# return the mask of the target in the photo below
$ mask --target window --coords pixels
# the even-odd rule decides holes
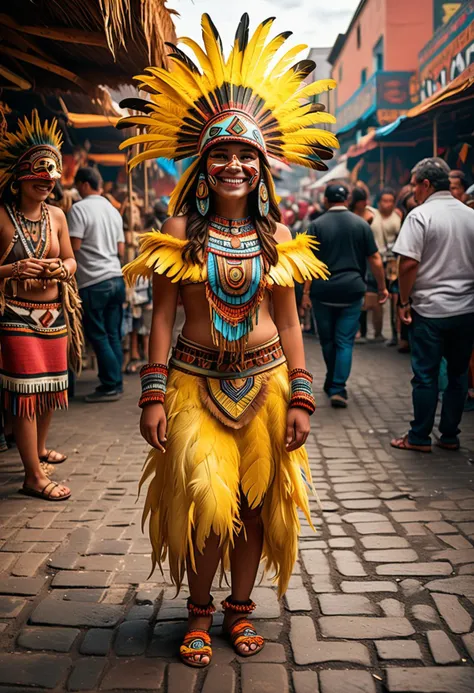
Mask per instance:
[[[367,68],[363,68],[361,71],[361,85],[363,85],[366,83],[367,79]]]
[[[339,67],[338,76],[338,81],[341,82],[343,78],[343,66],[342,63]]]
[[[382,36],[378,41],[375,45],[373,51],[373,66],[375,72],[384,70],[384,40]]]
[[[358,25],[357,30],[357,48],[360,49],[361,47],[361,29],[360,25]]]

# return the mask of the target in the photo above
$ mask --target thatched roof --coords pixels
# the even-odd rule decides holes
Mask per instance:
[[[176,38],[172,17],[174,11],[166,8],[166,0],[63,0],[59,2],[51,0],[12,0],[3,4],[0,16],[0,88],[31,90],[38,92],[67,91],[93,92],[98,84],[106,84],[112,87],[131,82],[133,76],[149,65],[162,65],[167,59],[166,41],[174,42]]]

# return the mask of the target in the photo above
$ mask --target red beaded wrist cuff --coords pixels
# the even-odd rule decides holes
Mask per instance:
[[[140,373],[142,392],[138,405],[141,409],[148,404],[155,403],[163,403],[165,398],[168,374],[168,367],[163,364],[154,363],[143,366]]]
[[[304,369],[298,368],[291,371],[290,370],[289,377],[291,389],[290,408],[303,408],[311,414],[315,411],[316,406],[314,396],[312,390],[312,384],[313,378],[312,374]]]

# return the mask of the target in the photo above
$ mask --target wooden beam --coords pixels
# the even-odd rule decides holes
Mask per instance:
[[[0,24],[2,27],[2,33],[14,47],[27,51],[30,50],[46,59],[49,59],[48,54],[38,47],[36,43],[32,40],[20,35],[21,30],[21,26],[15,23],[13,19],[0,13]]]
[[[0,75],[6,78],[18,87],[23,90],[28,90],[32,88],[32,84],[7,68],[1,65],[0,66]]]
[[[52,40],[60,41],[68,43],[78,44],[98,47],[108,49],[108,45],[105,36],[98,32],[90,32],[81,30],[69,29],[55,29],[44,27],[22,26],[18,29],[24,33]]]
[[[37,57],[10,47],[6,46],[0,44],[0,52],[11,56],[20,60],[34,65],[74,83],[87,93],[93,91],[94,87],[93,85],[70,71]]]

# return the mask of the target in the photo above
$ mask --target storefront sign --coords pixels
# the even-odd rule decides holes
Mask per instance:
[[[434,4],[433,10],[434,22],[434,32],[441,26],[448,23],[456,12],[461,8],[463,2],[451,0],[433,0]]]
[[[425,100],[438,90],[443,88],[464,71],[470,64],[474,63],[474,1],[472,0],[463,6],[452,18],[450,22],[440,28],[431,40],[420,53],[420,101]]]
[[[377,73],[377,109],[394,110],[408,110],[418,102],[418,95],[413,93],[413,85],[415,82],[415,73],[403,71],[390,71]]]
[[[359,119],[365,116],[375,106],[376,98],[376,75],[374,74],[366,83],[356,91],[350,99],[343,104],[340,108],[336,109],[337,129],[346,128],[352,124],[356,125]]]

